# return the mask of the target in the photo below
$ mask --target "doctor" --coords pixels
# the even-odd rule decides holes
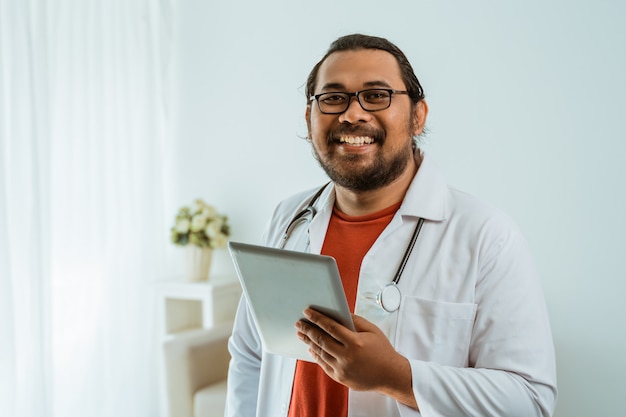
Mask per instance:
[[[464,416],[551,417],[556,401],[555,359],[549,323],[540,283],[523,235],[506,215],[473,197],[447,186],[435,163],[419,149],[417,138],[422,135],[428,112],[423,91],[405,55],[386,39],[356,34],[338,38],[308,76],[306,116],[308,135],[315,156],[331,180],[330,185],[295,195],[279,204],[263,237],[264,245],[331,255],[337,262],[350,307],[354,312],[355,332],[314,311],[306,309],[305,316],[319,328],[300,320],[293,330],[309,346],[312,363],[264,353],[246,302],[242,297],[229,347],[232,357],[229,373],[226,415],[231,417]],[[309,221],[292,224],[295,215],[310,207],[317,213]]]

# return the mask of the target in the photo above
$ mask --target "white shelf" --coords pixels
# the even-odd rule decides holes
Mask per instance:
[[[165,339],[180,333],[198,329],[207,329],[219,323],[233,320],[241,294],[241,288],[236,276],[215,276],[204,282],[165,281],[158,284],[156,288],[159,313],[159,333]]]

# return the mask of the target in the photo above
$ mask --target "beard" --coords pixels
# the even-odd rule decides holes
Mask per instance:
[[[405,170],[414,154],[413,140],[407,132],[407,144],[390,155],[381,154],[372,162],[365,164],[364,159],[371,157],[357,154],[339,155],[331,148],[338,142],[338,138],[343,134],[370,136],[375,139],[374,145],[382,149],[385,142],[385,132],[378,130],[370,130],[356,129],[343,126],[328,133],[326,141],[329,149],[322,157],[314,145],[312,147],[315,158],[331,180],[340,186],[355,192],[369,191],[384,187],[398,178]],[[412,132],[412,122],[410,124],[408,132]]]

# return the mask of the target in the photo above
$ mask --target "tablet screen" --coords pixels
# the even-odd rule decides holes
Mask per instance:
[[[235,242],[229,242],[229,250],[250,309],[255,321],[265,350],[270,353],[292,357],[307,361],[312,361],[307,345],[298,338],[294,323],[303,318],[303,309],[310,307],[327,315],[354,331],[354,327],[335,260],[331,257],[326,256]]]

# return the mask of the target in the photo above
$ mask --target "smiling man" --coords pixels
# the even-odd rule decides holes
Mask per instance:
[[[428,109],[419,89],[416,93],[418,101],[414,102],[407,91],[397,62],[393,55],[383,50],[367,49],[342,51],[332,54],[318,67],[315,83],[318,92],[310,97],[318,106],[307,106],[306,119],[315,154],[321,165],[336,185],[356,193],[378,190],[388,193],[385,187],[397,182],[396,189],[403,195],[417,169],[417,163],[413,156],[413,137],[421,133]],[[357,211],[369,209],[358,206]],[[310,93],[317,91],[312,87]]]
[[[555,360],[551,334],[541,287],[526,242],[517,228],[505,214],[477,199],[447,186],[439,169],[417,146],[429,112],[421,86],[404,54],[386,39],[356,34],[338,38],[308,76],[306,118],[313,153],[331,180],[330,185],[295,195],[280,203],[263,238],[263,244],[278,247],[294,215],[311,205],[318,214],[288,237],[286,248],[330,255],[336,259],[356,329],[352,331],[309,308],[293,330],[309,347],[312,363],[265,353],[245,299],[241,300],[230,345],[231,358],[226,416],[344,417],[349,416],[498,416],[551,416],[556,400]]]

